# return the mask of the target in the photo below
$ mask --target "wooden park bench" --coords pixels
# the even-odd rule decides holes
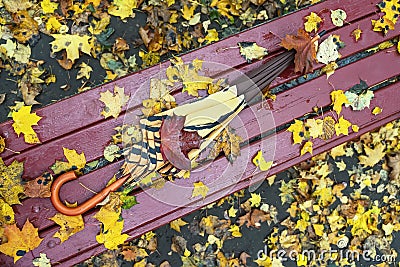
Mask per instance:
[[[276,93],[276,100],[257,108],[269,108],[275,124],[263,126],[263,133],[255,125],[264,118],[256,118],[249,108],[238,114],[248,135],[243,141],[250,159],[246,162],[237,161],[231,165],[225,157],[220,157],[202,171],[192,173],[190,179],[177,179],[173,183],[183,186],[192,187],[193,182],[201,181],[207,185],[215,181],[204,199],[199,197],[191,199],[190,194],[178,196],[180,205],[174,205],[158,200],[154,195],[168,194],[169,182],[159,191],[153,188],[139,189],[134,192],[140,204],[123,211],[124,231],[132,239],[207,205],[231,193],[245,188],[265,178],[267,174],[259,171],[250,161],[261,147],[262,140],[270,137],[269,133],[275,131],[276,148],[273,165],[267,175],[273,175],[311,157],[310,153],[300,156],[300,145],[293,145],[292,134],[286,130],[294,120],[312,112],[314,107],[326,110],[331,108],[332,85],[337,89],[348,90],[362,79],[371,87],[377,85],[371,107],[380,106],[383,112],[374,116],[369,109],[354,112],[349,108],[343,109],[341,114],[359,127],[359,131],[347,135],[335,136],[328,141],[314,140],[313,154],[318,154],[357,137],[400,117],[400,84],[397,80],[400,74],[400,57],[393,47],[375,53],[365,51],[399,35],[399,30],[390,31],[385,35],[372,31],[371,20],[380,18],[376,6],[380,1],[342,0],[322,2],[196,50],[182,56],[184,63],[197,58],[209,62],[217,62],[247,73],[285,50],[279,44],[287,34],[295,34],[303,25],[303,19],[312,12],[328,11],[321,14],[325,19],[323,28],[328,34],[338,34],[346,46],[340,50],[341,56],[339,67],[329,79],[323,74],[307,79],[289,69],[273,82],[270,89]],[[140,86],[171,63],[165,62],[159,65],[143,70],[35,111],[42,118],[36,130],[41,141],[38,145],[27,145],[22,137],[18,138],[12,127],[12,120],[0,125],[0,134],[8,139],[8,148],[21,153],[3,152],[2,157],[7,165],[15,160],[24,161],[24,178],[30,179],[40,176],[57,160],[64,159],[62,147],[77,149],[79,153],[84,152],[88,163],[103,157],[103,152],[116,128],[124,122],[124,110],[117,119],[111,118],[105,119],[100,113],[104,105],[99,101],[100,93],[108,90],[113,91],[114,86],[125,87],[125,93],[144,99],[148,98],[148,91],[140,91]],[[45,252],[54,266],[71,266],[106,250],[96,239],[100,224],[94,217],[95,208],[84,214],[85,228],[62,243],[52,235],[60,228],[49,218],[57,214],[49,199],[27,198],[22,204],[14,206],[16,224],[20,227],[28,220],[39,229],[39,235],[43,240],[39,247],[28,253],[15,264],[19,266],[32,266],[32,260]],[[61,193],[62,200],[82,202],[94,195],[78,183],[99,192],[124,163],[121,159],[97,169],[64,186]],[[249,65],[240,55],[238,49],[232,49],[239,42],[255,42],[269,51],[269,56]],[[347,12],[347,18],[343,27],[334,26],[329,17],[330,11],[340,8]],[[224,180],[218,177],[227,167],[232,168],[232,172],[245,165],[244,171]],[[0,266],[14,266],[12,258],[2,254],[0,258]],[[187,99],[187,95],[177,90],[174,95],[179,103]],[[357,43],[351,33],[358,28],[363,32]],[[324,65],[318,64],[314,69],[319,70]],[[314,117],[324,117],[320,114]],[[172,197],[174,192],[169,192]]]

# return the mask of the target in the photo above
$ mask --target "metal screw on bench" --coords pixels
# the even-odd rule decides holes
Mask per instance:
[[[226,110],[227,100],[232,100],[229,105],[229,109],[226,114],[219,114],[212,124],[198,126],[192,125],[193,129],[200,129],[196,132],[206,131],[200,135],[204,138],[204,142],[210,144],[238,113],[247,106],[253,105],[262,101],[264,91],[274,79],[280,75],[293,61],[295,55],[294,51],[286,51],[268,61],[257,69],[247,73],[247,76],[240,77],[232,82],[235,85],[191,103],[182,105],[175,108],[152,116],[146,119],[141,119],[140,124],[143,137],[143,140],[129,148],[130,152],[126,159],[124,164],[117,174],[117,180],[105,188],[90,199],[83,203],[74,207],[68,207],[59,199],[59,191],[64,184],[77,178],[75,172],[71,171],[63,174],[53,182],[51,190],[51,201],[56,209],[60,212],[66,215],[73,216],[82,214],[93,208],[107,197],[108,194],[117,190],[122,186],[140,180],[155,171],[163,173],[178,174],[182,169],[178,168],[179,162],[169,161],[165,162],[160,150],[161,143],[160,128],[164,120],[175,115],[187,117],[200,112],[199,116],[210,116],[211,111],[207,109],[201,112],[197,109],[194,113],[192,106],[201,105],[214,107],[216,102],[216,98],[219,97],[217,104],[224,105]],[[189,160],[194,160],[202,149],[198,149],[193,153],[189,152],[188,156]],[[324,31],[315,36],[312,41],[318,40],[326,32]]]

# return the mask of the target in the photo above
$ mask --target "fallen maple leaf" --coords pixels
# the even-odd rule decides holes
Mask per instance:
[[[109,197],[109,202],[101,208],[97,214],[94,217],[102,223],[102,227],[100,233],[96,237],[97,242],[104,244],[105,247],[112,250],[117,249],[119,245],[123,244],[129,235],[122,233],[124,222],[123,220],[120,220],[121,208],[122,202],[119,198],[118,194],[111,193]]]
[[[17,111],[12,112],[12,117],[14,121],[12,125],[14,129],[18,136],[22,133],[24,134],[24,138],[25,142],[31,144],[40,143],[40,141],[36,133],[33,129],[32,126],[37,125],[38,121],[42,118],[39,116],[35,114],[37,113],[31,113],[31,110],[32,106],[23,106]]]
[[[180,218],[175,220],[171,222],[170,223],[170,227],[176,231],[178,232],[182,232],[180,230],[180,227],[188,224],[188,223],[184,221]]]
[[[84,153],[84,152],[78,154],[74,149],[70,149],[66,148],[63,147],[64,156],[65,156],[68,162],[65,162],[56,160],[56,162],[50,167],[53,171],[56,174],[73,169],[79,170],[83,168],[84,167],[86,163],[86,159]]]
[[[27,219],[21,231],[17,228],[16,224],[10,225],[6,225],[4,232],[4,234],[7,238],[8,242],[0,245],[0,252],[5,254],[14,258],[14,263],[27,253],[27,252],[32,250],[39,246],[42,240],[38,235],[38,229],[33,226]]]
[[[204,183],[200,181],[198,182],[193,183],[194,186],[192,194],[192,197],[195,197],[200,195],[204,198],[205,198],[209,189]]]
[[[119,16],[123,20],[129,17],[134,17],[133,9],[137,8],[142,2],[144,0],[114,0],[111,5],[108,9],[108,13],[111,15],[115,16]]]
[[[312,156],[313,152],[313,145],[312,141],[307,141],[303,146],[301,149],[301,151],[300,155],[305,155],[303,154],[310,153]]]
[[[67,240],[71,236],[80,231],[84,229],[84,222],[82,216],[82,215],[73,216],[69,216],[59,213],[57,213],[57,214],[49,219],[53,221],[61,227],[61,228],[52,236],[60,239],[62,243]],[[66,205],[72,207],[76,207],[76,203],[72,205]]]
[[[123,88],[116,86],[114,88],[114,93],[111,93],[111,91],[101,92],[100,94],[100,98],[99,100],[103,102],[105,104],[105,108],[101,111],[101,115],[102,115],[106,118],[112,116],[115,118],[117,118],[122,109],[122,105],[123,106],[128,102],[129,98],[129,96],[124,94],[124,88]]]
[[[18,196],[23,193],[23,188],[21,184],[21,178],[23,171],[23,163],[15,160],[10,165],[6,166],[1,158],[0,159],[0,195],[4,200],[6,202],[10,205],[17,204],[21,203]]]
[[[40,176],[35,179],[29,181],[24,184],[24,194],[29,197],[33,198],[35,197],[42,198],[46,198],[51,196],[50,188],[52,179],[51,174],[47,173]]]
[[[306,22],[304,23],[305,31],[308,32],[312,32],[313,30],[316,32],[317,32],[319,27],[320,27],[320,23],[323,21],[316,13],[312,12],[311,13],[311,14],[306,17]]]
[[[391,180],[395,180],[399,178],[400,178],[400,152],[397,153],[392,155],[389,155],[388,158],[388,166],[392,169],[390,173],[390,176]]]
[[[174,115],[168,117],[164,119],[160,128],[161,144],[160,148],[164,159],[169,161],[173,165],[177,168],[183,170],[191,170],[191,161],[187,157],[187,153],[191,150],[195,148],[199,148],[201,137],[195,132],[187,132],[183,130],[185,120],[185,116],[178,116]]]
[[[207,157],[209,159],[215,159],[223,150],[225,157],[230,161],[228,162],[233,163],[236,158],[240,155],[240,142],[242,141],[242,137],[236,134],[232,128],[228,125],[214,140],[216,141]]]
[[[306,73],[313,71],[313,62],[315,61],[316,57],[317,46],[315,42],[318,40],[319,36],[312,38],[310,36],[307,32],[299,28],[297,36],[292,35],[288,35],[282,40],[281,45],[288,50],[295,49],[296,53],[294,61],[295,63],[295,72],[299,72]]]
[[[246,59],[247,63],[251,63],[253,59],[261,59],[268,54],[268,52],[266,48],[258,46],[255,42],[239,42],[238,45],[240,49],[240,53],[242,56],[242,57]]]
[[[239,218],[239,226],[242,226],[245,222],[247,227],[254,227],[258,228],[261,226],[260,223],[271,219],[271,218],[270,214],[258,209],[254,209]]]
[[[343,104],[349,104],[349,102],[346,96],[342,90],[334,90],[336,91],[332,91],[330,95],[331,95],[332,103],[334,111],[339,115],[340,115],[342,108]]]
[[[92,46],[89,43],[90,36],[86,35],[83,36],[67,34],[52,34],[52,36],[55,40],[50,43],[52,47],[52,52],[58,52],[65,49],[67,58],[73,62],[79,58],[79,50],[86,54],[90,55],[91,50]]]
[[[261,150],[257,152],[257,154],[252,160],[253,164],[257,167],[262,171],[266,171],[270,169],[273,163],[272,161],[266,161]]]
[[[335,124],[335,129],[337,137],[341,135],[339,134],[348,135],[348,128],[353,125],[352,124],[342,116],[339,119],[338,123]]]
[[[287,131],[292,132],[293,144],[299,144],[302,142],[305,135],[305,131],[303,121],[295,119],[293,124],[291,124]]]
[[[358,157],[361,165],[372,167],[380,161],[384,157],[386,153],[384,151],[385,147],[383,144],[379,143],[372,149],[368,145],[364,144],[364,150],[366,154],[367,155],[361,155]]]

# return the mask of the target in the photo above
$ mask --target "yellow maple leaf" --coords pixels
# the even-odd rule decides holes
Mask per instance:
[[[120,199],[118,193],[111,193],[109,196],[109,202],[105,205],[101,207],[99,211],[94,217],[102,223],[102,227],[100,233],[96,237],[97,242],[102,243],[108,249],[117,249],[119,245],[123,244],[125,240],[130,236],[126,234],[122,234],[123,227],[124,221],[120,219],[122,201]]]
[[[180,232],[180,227],[189,224],[180,218],[175,220],[171,222],[170,223],[170,227],[175,230],[175,231]]]
[[[372,25],[373,27],[373,31],[380,32],[382,31],[384,34],[385,36],[389,30],[394,30],[395,28],[395,24],[389,19],[385,17],[383,17],[377,20],[371,20]]]
[[[79,58],[79,51],[89,55],[91,51],[92,47],[89,43],[90,36],[85,35],[83,36],[67,34],[52,34],[52,36],[55,40],[50,43],[52,47],[52,52],[58,52],[65,49],[67,58],[73,62]]]
[[[361,38],[362,30],[358,28],[352,31],[352,35],[354,36],[356,42],[359,42],[357,41]]]
[[[76,80],[77,79],[82,79],[84,76],[86,79],[90,79],[90,74],[92,71],[93,70],[90,65],[89,65],[84,62],[82,62],[79,66],[80,68],[77,74]]]
[[[139,4],[142,1],[134,0],[115,0],[111,3],[113,4],[108,8],[108,12],[110,15],[117,16],[124,20],[128,17],[134,17],[133,9],[137,8]]]
[[[118,246],[124,243],[129,236],[130,235],[124,234],[122,234],[123,226],[124,222],[122,221],[118,221],[114,223],[112,228],[105,232],[104,231],[99,233],[100,234],[96,236],[96,241],[99,243],[104,244],[105,248],[112,250],[118,249]]]
[[[166,71],[166,76],[170,82],[182,82],[183,86],[182,92],[186,92],[190,95],[198,97],[198,90],[204,90],[208,89],[211,84],[212,84],[213,80],[212,78],[200,75],[199,72],[202,68],[202,60],[194,59],[191,63],[187,64],[183,62],[181,58],[177,57],[171,60],[172,66],[168,67]]]
[[[373,167],[376,164],[384,157],[386,153],[384,152],[385,148],[384,144],[379,143],[373,148],[375,149],[370,148],[368,145],[364,144],[364,150],[366,155],[360,155],[358,158],[361,164],[365,166]]]
[[[56,215],[50,218],[53,221],[61,227],[61,228],[52,236],[60,239],[62,243],[68,239],[69,237],[78,232],[84,229],[84,222],[82,216],[82,215],[73,216],[69,216],[59,213],[56,214]],[[75,205],[67,205],[73,207],[77,205],[78,204],[73,204]]]
[[[296,261],[298,267],[303,266],[308,266],[308,259],[306,255],[300,254],[299,256],[298,254],[297,261],[297,263]]]
[[[343,117],[344,116],[340,117],[338,123],[335,124],[335,129],[337,137],[338,136],[341,134],[346,135],[348,135],[348,128],[353,125],[350,122],[343,118]]]
[[[334,110],[339,116],[342,109],[343,104],[349,104],[349,102],[346,96],[342,90],[336,90],[330,93]]]
[[[305,155],[303,154],[310,153],[312,156],[313,150],[313,145],[312,141],[307,141],[303,146],[301,149],[300,155]]]
[[[235,225],[231,225],[229,230],[227,231],[231,232],[232,236],[235,237],[240,237],[242,236],[242,232],[241,234],[240,229],[238,225],[234,224]]]
[[[116,86],[114,88],[114,93],[111,93],[111,91],[101,92],[100,94],[100,98],[99,100],[103,102],[106,106],[102,111],[101,114],[106,118],[112,116],[115,118],[117,118],[122,109],[122,105],[123,106],[128,102],[129,98],[129,96],[124,94],[124,88],[123,88]]]
[[[236,217],[237,212],[238,210],[233,207],[235,206],[231,206],[231,207],[228,211],[228,216],[230,217],[234,217],[232,218]]]
[[[217,29],[209,29],[207,32],[207,34],[205,38],[204,39],[200,39],[199,37],[199,42],[205,41],[206,44],[208,44],[212,42],[217,41],[219,40],[218,33],[216,30]]]
[[[204,199],[209,189],[204,183],[200,181],[198,182],[193,183],[194,187],[192,193],[192,197],[195,197],[201,195]]]
[[[52,2],[49,0],[44,0],[41,2],[41,6],[44,14],[50,14],[54,13],[54,12],[58,7],[58,3]]]
[[[7,238],[8,242],[0,245],[0,252],[5,254],[14,258],[14,263],[27,253],[27,252],[32,250],[39,246],[42,240],[38,235],[38,229],[33,226],[27,219],[21,231],[17,228],[16,224],[10,225],[6,225],[4,232],[4,234]]]
[[[62,25],[57,19],[55,16],[52,16],[47,20],[46,25],[46,29],[47,31],[56,32],[60,29]]]
[[[324,232],[324,225],[322,224],[312,224],[313,227],[316,235],[319,236],[323,236]]]
[[[339,162],[335,162],[337,167],[338,167],[339,171],[343,171],[346,170],[347,166],[345,162],[342,160]]]
[[[15,215],[13,210],[11,206],[2,199],[0,197],[0,222],[3,227],[6,224],[14,224],[15,222]]]
[[[190,20],[193,18],[194,12],[197,6],[198,5],[194,2],[193,1],[194,5],[193,3],[190,7],[185,3],[183,4],[183,8],[181,9],[182,15],[183,18],[189,21]]]
[[[345,148],[346,144],[345,142],[344,144],[342,144],[333,148],[332,149],[330,153],[330,154],[334,159],[338,156],[342,156],[346,154]]]
[[[310,33],[311,32],[314,30],[316,32],[317,32],[321,22],[322,22],[322,20],[316,13],[312,12],[311,13],[311,14],[305,18],[306,20],[306,22],[304,24],[305,30]]]
[[[293,143],[295,144],[299,144],[303,141],[304,135],[304,126],[302,121],[295,119],[293,124],[291,124],[287,131],[292,132],[293,139]]]
[[[308,128],[309,133],[310,137],[315,138],[317,138],[323,134],[323,120],[321,119],[307,119],[306,123],[305,124]]]
[[[251,198],[250,196],[249,200],[251,204],[251,207],[256,207],[260,206],[261,202],[261,198],[260,194],[255,193],[251,193]]]
[[[6,166],[1,157],[0,159],[0,195],[4,200],[6,202],[10,205],[19,204],[21,203],[18,196],[24,191],[23,187],[21,184],[21,178],[23,171],[23,163],[15,160],[8,166]],[[2,207],[6,209],[6,207]]]
[[[55,164],[52,165],[51,168],[54,172],[56,174],[73,169],[79,170],[83,168],[86,164],[86,159],[83,151],[80,155],[75,151],[77,150],[65,148],[63,146],[63,152],[68,162],[65,162],[56,160]]]
[[[266,171],[270,169],[273,163],[274,162],[270,161],[267,162],[263,156],[261,149],[260,151],[258,151],[256,156],[252,159],[253,164],[257,167],[262,171]]]
[[[37,125],[38,121],[42,118],[35,113],[31,113],[31,110],[32,106],[23,106],[17,111],[12,112],[12,117],[14,121],[12,125],[14,129],[18,136],[22,133],[24,134],[24,138],[25,142],[31,144],[40,143],[40,141],[36,133],[33,129],[32,126]]]
[[[380,208],[374,205],[368,210],[366,212],[365,209],[361,204],[358,204],[357,211],[354,217],[347,219],[348,224],[352,226],[351,233],[355,236],[363,236],[366,234],[364,233],[370,234],[374,231],[378,231],[377,226],[380,221],[378,218],[380,212]]]

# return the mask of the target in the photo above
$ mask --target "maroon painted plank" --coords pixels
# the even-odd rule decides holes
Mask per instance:
[[[328,1],[306,8],[295,13],[278,19],[253,29],[242,32],[236,35],[197,50],[183,56],[184,61],[188,61],[196,58],[228,65],[232,67],[236,67],[245,64],[244,59],[239,56],[238,49],[232,49],[224,50],[225,48],[235,46],[237,42],[244,41],[257,41],[258,44],[267,48],[271,51],[276,51],[281,39],[269,33],[270,31],[282,35],[295,33],[304,17],[312,11],[318,12],[324,9],[328,10],[331,9],[342,8],[349,11],[347,20],[350,22],[358,19],[362,17],[376,12],[376,4],[381,0],[375,0],[366,2],[361,0],[357,1],[347,0],[345,1]],[[113,89],[114,85],[125,87],[126,92],[133,94],[137,92],[139,85],[145,82],[149,76],[156,74],[161,66],[164,67],[168,65],[168,61],[164,63],[117,80],[81,94],[70,98],[48,107],[37,110],[37,114],[43,118],[35,129],[43,143],[58,137],[103,120],[100,114],[101,104],[98,100],[100,92]],[[7,139],[9,148],[15,151],[23,151],[31,148],[35,145],[29,145],[24,142],[22,137],[18,138],[11,127],[12,121],[4,122],[0,127],[0,134]],[[329,30],[334,28],[329,18],[329,12],[324,15],[325,20],[324,29]],[[14,155],[7,151],[3,153],[3,158],[7,158]],[[76,103],[79,103],[79,110]]]
[[[284,124],[299,116],[311,111],[314,106],[328,106],[331,102],[330,97],[330,93],[333,89],[324,76],[322,76],[278,95],[276,101],[272,103],[274,108],[271,112],[263,110],[258,104],[254,107],[246,109],[239,114],[238,119],[233,122],[237,122],[237,132],[246,139],[252,138],[263,132],[273,129],[275,126]],[[400,61],[390,53],[382,50],[381,52],[351,64],[340,69],[331,77],[330,82],[338,89],[346,89],[359,82],[359,79],[365,79],[369,85],[375,84],[399,74],[400,66]],[[15,207],[15,211],[19,214],[16,219],[19,225],[24,223],[27,219],[36,221],[36,218],[43,218],[42,221],[38,221],[34,224],[43,228],[49,227],[54,222],[44,219],[53,216],[55,212],[51,205],[40,212],[32,213],[30,208],[32,204],[27,203],[35,203],[35,208],[38,204],[39,200],[28,200],[28,202],[24,201],[24,205]],[[110,179],[116,171],[115,165],[113,165],[108,172],[104,170],[108,168],[102,168],[100,175],[95,172],[80,178],[79,181],[95,191],[99,191],[109,178]],[[78,201],[79,203],[93,195],[81,186],[76,181],[69,184],[64,187],[61,193],[61,197],[71,202]],[[93,146],[92,138],[82,138],[79,144],[81,147],[89,149]],[[65,143],[70,143],[76,140],[76,135],[80,136],[79,132],[74,135],[65,137]],[[95,135],[98,130],[95,126],[95,131],[92,133],[88,131],[83,132],[82,135],[90,136]],[[60,146],[57,143],[53,148],[62,151]],[[355,73],[358,74],[349,76],[348,73]],[[98,154],[102,151],[101,145]],[[32,209],[38,212],[38,208]],[[259,122],[263,123],[259,127]],[[122,164],[118,162],[118,166]]]
[[[168,187],[156,191],[152,189],[147,192],[140,192],[137,197],[140,204],[129,210],[124,211],[125,227],[127,233],[133,237],[137,236],[160,225],[184,215],[216,200],[227,194],[226,187],[230,183],[219,178],[219,172],[213,171],[209,177],[204,178],[204,173],[194,173],[191,178],[191,182],[201,180],[208,185],[213,181],[217,180],[216,186],[210,186],[210,191],[205,199],[190,199],[190,195],[184,194],[179,198],[188,200],[179,207],[161,202],[150,195],[151,193],[164,194],[171,192]],[[348,136],[335,137],[329,142],[315,140],[314,145],[315,153],[321,152],[358,136],[386,122],[400,117],[400,108],[398,104],[400,97],[397,93],[400,88],[400,84],[398,83],[376,92],[371,104],[372,107],[377,106],[383,107],[383,112],[375,117],[369,109],[357,112],[350,111],[350,109],[345,109],[341,112],[346,118],[350,118],[351,122],[360,125],[360,133],[352,133]],[[40,251],[45,251],[53,261],[63,262],[61,266],[66,266],[84,259],[87,255],[86,253],[98,253],[102,251],[102,246],[96,243],[95,236],[98,231],[98,224],[90,215],[85,217],[87,231],[81,232],[73,236],[69,241],[51,248],[57,241],[52,236],[57,229],[53,229],[40,233],[45,239],[39,247],[32,252],[34,256],[38,256]],[[310,155],[299,156],[300,145],[292,145],[291,133],[284,131],[277,134],[279,147],[275,155],[275,165],[268,174],[270,175],[280,171],[284,168],[307,159]],[[237,183],[228,191],[232,192],[244,188],[249,184],[248,178],[258,173],[253,165],[248,161],[243,177],[238,177]],[[221,170],[221,166],[229,165],[224,157],[212,163],[209,168],[215,170]],[[249,146],[249,155],[253,157],[260,148],[260,143]],[[32,260],[29,254],[20,260],[21,264],[27,264]],[[236,167],[244,162],[237,161]]]
[[[29,150],[6,160],[7,165],[13,160],[24,161],[25,171],[25,175],[31,178],[36,177],[48,169],[55,161],[63,158],[63,154],[62,147],[72,148],[80,152],[84,151],[88,161],[94,160],[101,156],[104,148],[110,140],[110,137],[114,132],[113,128],[120,124],[124,120],[122,115],[117,120],[111,119],[92,126],[88,128],[82,128],[64,137],[50,141],[42,145]],[[370,30],[370,19],[376,15],[372,15],[356,23],[364,33],[361,42],[355,43],[351,34],[354,26],[343,27],[333,33],[341,35],[343,40],[346,44],[346,46],[341,52],[344,58],[361,50],[377,44],[388,39],[392,38],[395,33],[389,34],[384,37]],[[347,81],[346,74],[339,71],[330,78],[337,89],[341,86],[340,81]],[[289,76],[280,78],[275,84],[299,77],[291,71]],[[177,94],[177,101],[184,101],[188,99],[187,94]],[[148,97],[148,93],[137,96],[137,103],[140,103],[139,99],[144,99]],[[255,63],[256,64],[246,65],[240,70],[253,68],[259,64]],[[81,136],[92,136],[92,138],[86,140]],[[382,72],[386,70],[385,66],[382,68],[376,68]],[[367,79],[367,83],[375,83],[374,81]],[[275,110],[281,109],[273,103]],[[53,128],[64,128],[54,124]],[[354,83],[356,83],[358,78],[353,76]],[[373,39],[369,44],[364,40]],[[318,101],[316,97],[316,104],[321,105]],[[239,72],[233,72],[236,76]],[[375,71],[375,77],[379,77]],[[366,80],[366,77],[359,77]],[[318,67],[323,66],[319,63]],[[291,95],[290,90],[287,94]],[[283,109],[282,112],[288,112]],[[82,119],[78,121],[83,121],[86,119]],[[337,75],[341,73],[344,75]]]

